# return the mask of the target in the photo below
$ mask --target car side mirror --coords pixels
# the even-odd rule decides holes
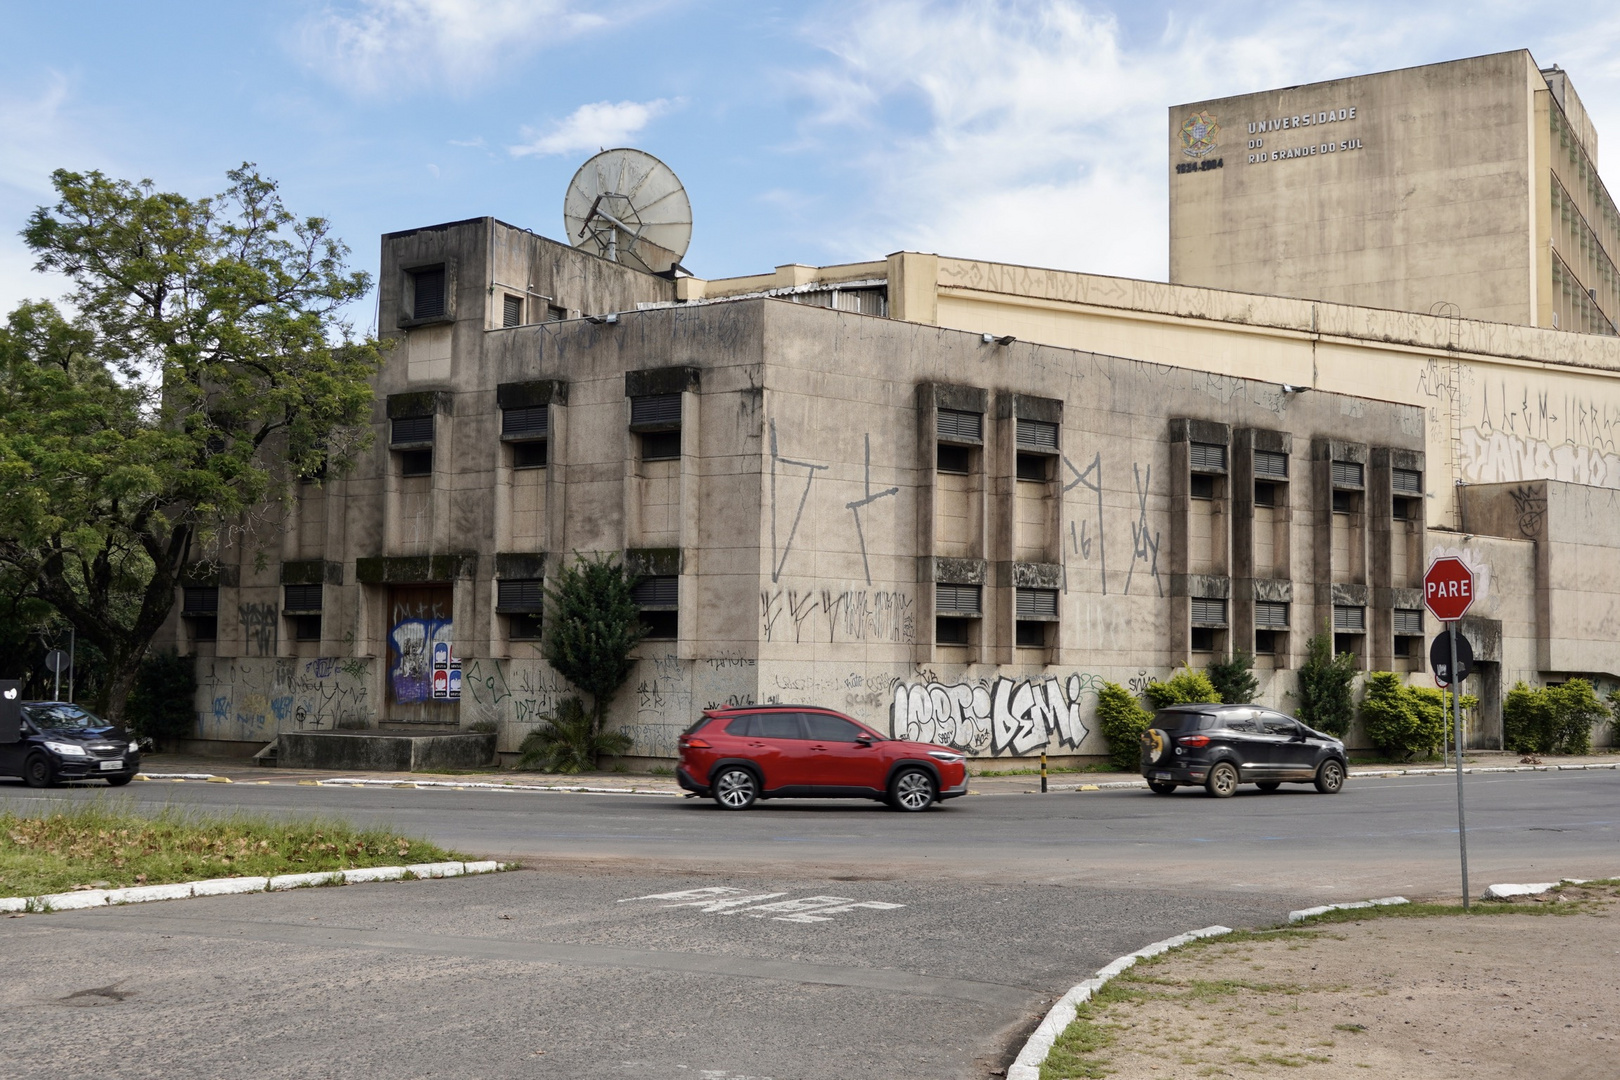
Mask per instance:
[[[859,745],[870,747],[874,742],[873,738],[867,734],[862,734],[857,736],[855,741]]]

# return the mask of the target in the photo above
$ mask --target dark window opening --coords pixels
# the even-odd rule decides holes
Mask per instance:
[[[553,305],[548,305],[546,311],[546,322],[557,322],[564,321],[567,317],[567,312],[565,308]]]
[[[1276,503],[1277,485],[1269,482],[1256,482],[1254,486],[1254,505],[1265,507],[1274,507]]]
[[[673,640],[679,637],[678,611],[641,611],[640,620],[646,631],[645,638],[651,640]]]
[[[523,319],[523,298],[509,294],[504,296],[502,326],[506,328],[515,327],[522,325]]]
[[[1408,521],[1419,519],[1419,500],[1397,496],[1393,499],[1392,516],[1395,520]]]
[[[1192,652],[1211,653],[1215,651],[1217,631],[1213,628],[1203,627],[1192,627],[1190,634],[1190,648]]]
[[[1362,636],[1358,634],[1336,633],[1334,637],[1334,648],[1335,654],[1348,653],[1359,657]]]
[[[517,469],[546,468],[548,461],[548,443],[544,439],[532,441],[513,443],[513,467]]]
[[[1414,655],[1413,644],[1417,639],[1407,636],[1395,636],[1393,646],[1394,657],[1405,659]]]
[[[211,615],[188,616],[192,630],[192,637],[195,642],[213,642],[217,640],[217,616]]]
[[[503,438],[510,439],[546,437],[549,432],[549,408],[543,404],[538,406],[503,408],[501,434]]]
[[[940,645],[969,645],[972,620],[963,618],[941,616],[936,618],[935,642]]]
[[[497,594],[496,611],[502,614],[538,614],[543,610],[544,600],[543,580],[538,578],[531,579],[505,579],[497,581]]]
[[[433,471],[433,452],[430,448],[422,450],[408,450],[400,453],[401,469],[401,476],[408,477],[430,476]]]
[[[323,586],[319,584],[289,584],[284,586],[284,610],[289,613],[311,613],[320,612],[323,608]]]
[[[1279,630],[1270,630],[1256,629],[1255,634],[1255,642],[1254,651],[1261,655],[1273,655],[1278,651],[1279,637]]]
[[[524,640],[539,640],[542,636],[542,615],[538,613],[523,613],[506,616],[509,640],[519,641]]]
[[[681,458],[681,432],[677,431],[643,433],[640,437],[641,449],[641,460],[648,461],[671,460]]]
[[[971,447],[941,443],[937,447],[937,470],[942,473],[959,474],[968,474],[971,470]]]
[[[412,285],[412,318],[417,319],[443,318],[446,313],[446,281],[445,268],[441,266],[419,269],[410,274]]]
[[[1044,648],[1047,644],[1047,629],[1050,624],[1045,622],[1018,620],[1015,626],[1015,642],[1017,647],[1030,648]]]
[[[320,641],[322,634],[322,616],[318,614],[301,614],[291,616],[294,640],[299,642]]]
[[[1332,494],[1332,509],[1334,513],[1353,514],[1359,512],[1359,504],[1360,496],[1358,492],[1341,490],[1335,490]]]
[[[390,441],[395,447],[428,444],[434,441],[434,417],[430,414],[425,416],[395,418],[391,422]]]
[[[1216,476],[1207,474],[1196,473],[1191,475],[1189,493],[1192,498],[1203,500],[1214,500],[1217,496]]]
[[[183,591],[182,616],[217,616],[219,605],[219,590],[217,586],[186,586]]]
[[[1018,480],[1044,482],[1050,480],[1050,464],[1053,459],[1045,455],[1026,453],[1018,453],[1016,457],[1016,476]]]

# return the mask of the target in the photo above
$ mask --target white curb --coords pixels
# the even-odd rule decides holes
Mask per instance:
[[[679,790],[636,788],[623,788],[582,785],[552,785],[497,783],[485,781],[401,780],[362,778],[333,778],[314,781],[320,786],[367,787],[468,790],[519,793],[580,793],[649,796],[680,797],[688,793]]]
[[[148,780],[210,780],[216,778],[216,774],[206,773],[147,773],[141,772],[136,777]]]
[[[1308,918],[1324,914],[1332,911],[1362,909],[1378,906],[1403,905],[1410,903],[1406,898],[1397,896],[1364,901],[1324,905],[1290,912],[1288,918],[1289,923],[1296,923]]]
[[[1098,971],[1096,976],[1074,986],[1051,1008],[1034,1033],[1030,1036],[1014,1063],[1007,1071],[1007,1080],[1039,1080],[1041,1068],[1055,1041],[1075,1018],[1078,1005],[1084,1003],[1109,980],[1131,967],[1140,959],[1151,957],[1195,940],[1232,933],[1232,928],[1217,925],[1196,930],[1154,943],[1136,952],[1118,958]]]
[[[1555,882],[1524,884],[1496,884],[1489,887],[1480,898],[1486,900],[1498,900],[1521,896],[1538,895],[1546,893],[1563,884],[1584,884],[1588,879],[1565,878]]]
[[[187,898],[244,894],[353,883],[435,878],[490,873],[512,868],[514,864],[492,861],[431,863],[408,866],[378,867],[262,877],[222,878],[170,884],[110,889],[93,889],[26,897],[0,898],[0,913],[39,913]]]

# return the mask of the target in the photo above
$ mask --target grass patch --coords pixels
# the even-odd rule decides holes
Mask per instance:
[[[123,887],[232,876],[262,876],[441,861],[462,858],[436,845],[381,829],[361,830],[339,820],[302,818],[291,822],[245,816],[207,817],[171,808],[149,817],[115,801],[88,802],[44,815],[0,813],[0,896],[25,896],[70,891],[77,887]]]

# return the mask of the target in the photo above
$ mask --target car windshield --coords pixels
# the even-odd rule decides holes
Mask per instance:
[[[1157,715],[1154,726],[1168,733],[1183,731],[1212,730],[1217,726],[1217,719],[1215,715],[1178,711],[1164,711]]]
[[[109,726],[107,722],[79,706],[70,704],[52,704],[48,705],[30,707],[27,711],[29,718],[39,727],[51,729],[95,729]]]

